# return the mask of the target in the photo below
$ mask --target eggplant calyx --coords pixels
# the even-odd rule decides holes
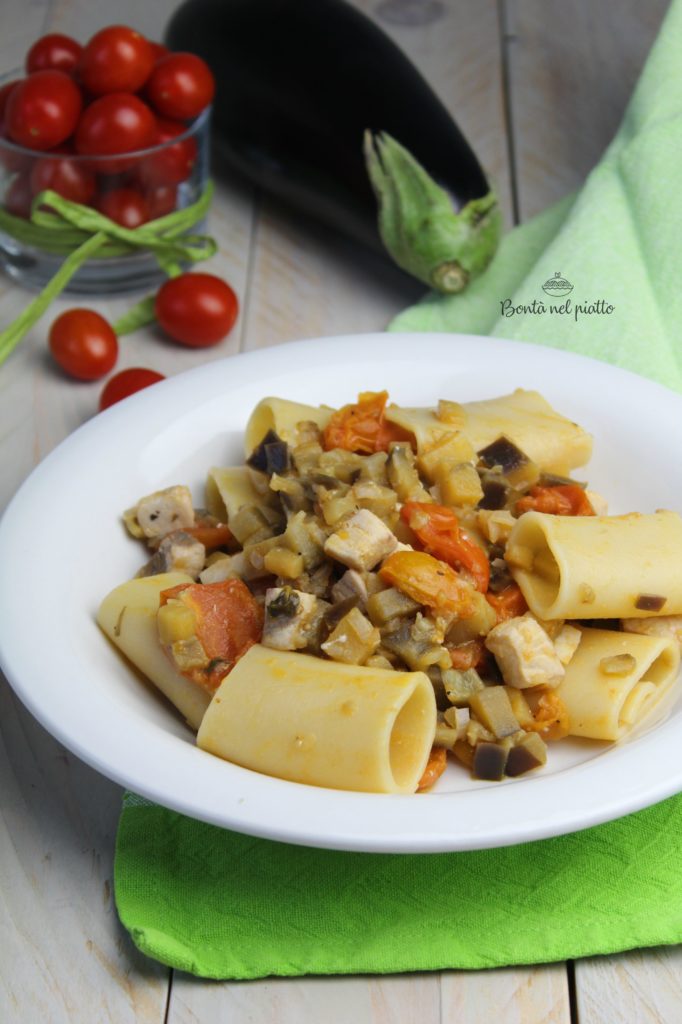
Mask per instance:
[[[398,266],[436,290],[448,294],[460,292],[487,268],[496,250],[502,230],[502,219],[496,195],[492,190],[482,197],[471,200],[458,211],[449,193],[435,182],[408,150],[386,133],[374,135],[368,130],[363,141],[366,166],[378,202],[378,227],[384,246]]]

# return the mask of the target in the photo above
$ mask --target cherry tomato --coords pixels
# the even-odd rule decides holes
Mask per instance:
[[[165,45],[153,40],[148,40],[153,53],[155,64],[160,59],[170,53],[169,49]]]
[[[124,370],[113,376],[106,384],[101,394],[98,408],[102,411],[132,394],[164,379],[163,375],[150,369],[134,367]]]
[[[188,178],[195,163],[197,152],[197,142],[192,136],[173,143],[173,139],[186,133],[187,127],[180,122],[157,118],[154,145],[163,145],[162,149],[158,150],[142,160],[139,169],[140,180],[147,184],[178,184]]]
[[[114,25],[105,28],[96,33],[85,46],[79,66],[79,74],[84,87],[95,95],[123,92],[135,92],[143,86],[154,66],[154,52],[147,39],[134,29],[126,26]]]
[[[144,194],[149,212],[149,219],[153,220],[169,214],[175,210],[177,203],[177,187],[174,185],[159,185],[145,190]]]
[[[591,516],[596,514],[584,490],[579,485],[565,485],[539,486],[535,485],[530,488],[529,494],[516,502],[515,511],[520,515],[529,510],[533,510],[545,513],[567,516]]]
[[[27,219],[30,217],[33,195],[28,174],[18,174],[12,181],[5,193],[3,203],[7,212],[16,217]]]
[[[149,107],[135,96],[124,93],[113,93],[99,98],[86,108],[76,129],[75,142],[76,151],[80,154],[99,157],[130,152],[148,147],[154,141],[155,119]],[[93,167],[103,173],[116,173],[126,170],[135,164],[136,160],[100,160]]]
[[[4,121],[5,109],[10,95],[14,88],[18,84],[19,80],[14,80],[7,83],[0,88],[0,122]]]
[[[42,157],[36,161],[30,175],[31,185],[34,195],[46,189],[54,191],[67,200],[86,205],[90,203],[96,193],[96,179],[94,174],[82,160],[77,160],[64,153],[64,155],[50,155]]]
[[[69,75],[62,71],[54,70],[45,70],[36,72],[18,83],[9,96],[6,108],[6,129],[10,139],[28,148],[43,151],[53,148],[69,137],[75,129],[82,109],[81,93]]]
[[[5,169],[10,172],[28,172],[33,165],[35,157],[29,154],[10,140],[0,139],[0,162]]]
[[[84,48],[75,40],[69,36],[57,33],[51,33],[38,39],[29,50],[26,59],[26,69],[29,74],[40,70],[55,69],[72,74],[76,68]]]
[[[425,551],[458,570],[464,569],[470,573],[478,590],[485,593],[488,588],[490,573],[490,567],[487,555],[481,547],[469,538],[467,534],[461,529],[456,515],[452,509],[435,503],[409,502],[402,506],[400,516],[414,532]]]
[[[337,448],[365,454],[388,450],[390,443],[410,437],[404,431],[384,418],[388,392],[361,392],[356,403],[347,405],[333,413],[323,433],[323,445],[326,450]]]
[[[114,366],[118,355],[118,344],[116,335],[109,323],[101,316],[92,310],[81,308],[74,308],[64,312],[53,322],[49,334],[49,348],[54,359],[67,374],[80,380],[92,381],[100,378],[108,373]]]
[[[163,330],[175,340],[190,347],[207,347],[218,343],[229,333],[238,315],[238,301],[234,292],[226,282],[216,276],[202,273],[186,273],[165,282],[157,293],[155,303],[155,315]]]
[[[211,103],[215,92],[215,83],[213,75],[207,64],[198,56],[188,53],[172,53],[157,62],[147,82],[146,93],[149,100],[158,113],[165,117],[183,120],[194,118]]]
[[[125,187],[112,190],[105,193],[97,199],[95,206],[98,211],[116,223],[126,228],[133,229],[147,222],[150,218],[149,208],[144,196],[135,188]]]

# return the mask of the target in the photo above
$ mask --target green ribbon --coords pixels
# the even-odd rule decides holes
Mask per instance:
[[[217,250],[217,244],[211,236],[186,233],[207,214],[213,194],[213,184],[209,182],[199,199],[191,205],[133,229],[125,228],[93,209],[67,200],[51,190],[42,191],[33,199],[30,220],[16,217],[0,209],[0,228],[21,243],[47,252],[65,255],[64,260],[50,281],[13,323],[0,333],[0,365],[4,362],[32,326],[36,323],[82,265],[89,259],[119,257],[141,249],[151,252],[165,274],[172,278],[183,272],[183,264],[199,262],[210,258]],[[127,334],[154,320],[154,297],[150,296],[140,301],[112,326],[118,335]]]

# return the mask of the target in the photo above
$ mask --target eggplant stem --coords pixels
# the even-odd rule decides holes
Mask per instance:
[[[395,262],[408,272],[436,290],[449,294],[461,292],[470,281],[484,271],[495,253],[501,233],[502,223],[497,197],[492,190],[482,197],[470,201],[460,210],[456,210],[449,194],[433,180],[424,168],[405,147],[385,132],[375,136],[368,130],[364,137],[365,165],[378,202],[378,227],[384,245]]]

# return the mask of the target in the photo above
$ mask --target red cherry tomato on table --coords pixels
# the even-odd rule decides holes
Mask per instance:
[[[195,138],[189,137],[175,143],[171,141],[187,132],[187,126],[180,122],[161,119],[157,119],[154,140],[154,145],[165,144],[163,148],[142,159],[139,168],[139,179],[145,184],[179,184],[190,176],[197,154],[197,144]]]
[[[99,408],[102,411],[132,394],[164,379],[163,375],[150,369],[134,367],[124,370],[113,376],[104,387],[100,397]]]
[[[54,359],[66,373],[80,380],[90,381],[98,379],[107,374],[114,366],[118,355],[118,341],[115,333],[107,321],[97,313],[88,309],[76,308],[65,311],[52,324],[49,334],[49,348]]]
[[[172,338],[190,347],[206,347],[216,344],[228,334],[235,322],[238,314],[238,300],[232,288],[224,281],[216,276],[202,273],[186,273],[165,282],[157,293],[155,303],[155,315],[162,329]]]
[[[69,75],[62,71],[54,70],[37,71],[18,83],[9,96],[6,108],[6,131],[10,139],[28,148],[38,150],[48,150],[58,145],[70,136],[76,128],[82,107],[81,93]]]
[[[149,209],[145,197],[135,188],[123,187],[105,193],[97,199],[95,206],[98,211],[116,223],[128,229],[134,229],[147,222],[150,218]]]
[[[135,92],[142,87],[152,71],[155,59],[154,51],[147,39],[134,29],[126,26],[114,25],[105,28],[96,33],[85,46],[79,65],[79,76],[85,88],[95,95],[123,92]]]
[[[213,75],[207,64],[198,56],[188,53],[172,53],[157,62],[149,78],[145,91],[149,101],[158,113],[165,117],[183,120],[193,119],[212,102],[215,91],[215,83]]]
[[[32,45],[27,54],[25,66],[29,74],[40,70],[55,69],[71,74],[75,70],[84,48],[75,40],[69,36],[57,33],[51,33],[40,38]]]
[[[76,129],[75,146],[79,154],[96,157],[114,155],[147,148],[154,141],[155,119],[149,107],[134,95],[123,93],[115,93],[100,97],[86,108]],[[92,168],[103,173],[117,173],[130,168],[137,161],[115,160],[98,160]]]
[[[33,193],[37,194],[46,189],[54,191],[67,200],[86,205],[90,203],[96,193],[96,179],[94,173],[81,161],[72,159],[66,152],[64,155],[50,155],[42,157],[35,162],[30,177]]]

